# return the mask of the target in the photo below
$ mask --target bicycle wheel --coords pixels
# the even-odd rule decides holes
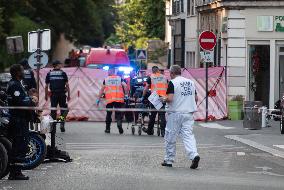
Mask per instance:
[[[9,164],[10,162],[10,156],[12,149],[12,143],[5,137],[0,137],[0,143],[2,143],[5,148],[7,152],[8,157],[8,161],[6,169],[0,176],[0,179],[5,177],[5,176],[9,174],[10,170]]]
[[[23,168],[24,170],[28,170],[33,169],[40,165],[44,160],[47,152],[47,148],[45,142],[45,141],[39,134],[35,133],[31,132],[33,133],[30,133],[29,149],[28,153],[26,154],[25,163],[23,164]]]
[[[8,163],[8,155],[7,151],[2,143],[0,143],[0,175],[2,180],[3,175],[6,171],[6,170]]]
[[[284,127],[283,124],[284,126],[283,122],[283,118],[284,120],[283,116],[281,116],[280,125],[280,130],[281,134],[284,134]]]

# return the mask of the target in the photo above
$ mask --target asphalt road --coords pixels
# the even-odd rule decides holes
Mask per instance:
[[[272,155],[250,147],[244,144],[225,138],[226,135],[242,135],[254,133],[254,131],[244,131],[241,126],[236,125],[231,127],[229,123],[225,124],[230,127],[215,127],[202,126],[197,123],[194,129],[198,145],[198,150],[201,157],[200,166],[198,170],[191,170],[190,167],[191,162],[186,159],[182,143],[179,141],[177,147],[177,158],[173,168],[165,168],[160,166],[164,156],[163,141],[161,137],[144,135],[140,136],[132,136],[125,123],[124,126],[126,133],[123,135],[119,135],[113,123],[111,134],[104,134],[104,123],[69,123],[66,127],[66,134],[58,133],[58,143],[62,149],[66,149],[70,154],[74,160],[72,163],[46,163],[31,171],[26,171],[26,174],[30,176],[30,181],[16,181],[0,180],[0,190],[14,189],[25,190],[49,190],[62,189],[67,190],[118,189],[128,190],[153,189],[184,189],[203,190],[207,189],[214,190],[272,190],[276,189],[280,190],[284,190],[284,159]]]

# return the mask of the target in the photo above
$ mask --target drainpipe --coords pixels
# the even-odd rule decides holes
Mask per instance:
[[[200,66],[200,47],[199,42],[200,26],[200,14],[198,10],[197,11],[197,24],[196,39],[196,53],[195,58],[196,62],[195,65],[198,69]]]

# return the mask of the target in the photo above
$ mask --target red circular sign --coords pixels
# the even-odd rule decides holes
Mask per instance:
[[[200,46],[203,50],[211,50],[215,47],[216,43],[216,36],[213,32],[209,31],[204,31],[200,34],[199,38],[199,42]]]

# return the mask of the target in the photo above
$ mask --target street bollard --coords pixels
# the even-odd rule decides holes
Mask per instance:
[[[267,118],[266,120],[267,115],[267,111],[268,111],[266,106],[262,106],[261,109],[262,113],[262,117],[261,122],[262,120],[262,126],[261,124],[262,128],[268,127],[267,126]]]

